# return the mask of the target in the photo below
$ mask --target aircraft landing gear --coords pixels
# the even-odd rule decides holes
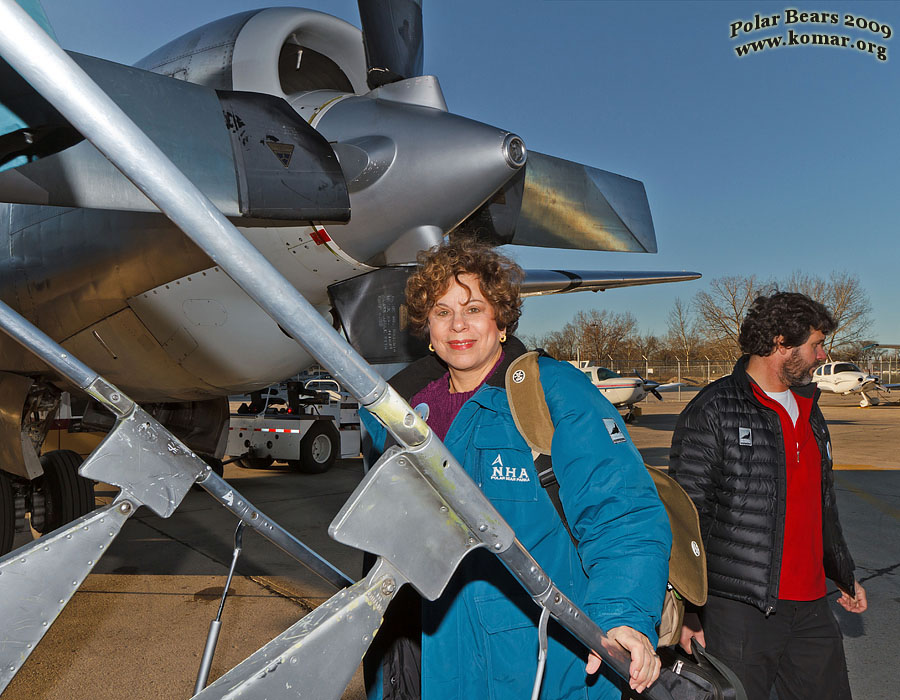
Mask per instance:
[[[93,510],[95,506],[94,491],[94,482],[77,474],[83,460],[79,454],[70,450],[56,450],[44,454],[40,459],[44,474],[33,482],[31,505],[32,516],[31,523],[34,530],[42,534],[50,532]]]
[[[642,415],[642,411],[640,407],[634,404],[628,406],[628,409],[623,418],[624,423],[633,423],[636,419]]]
[[[878,405],[880,402],[880,398],[877,396],[870,396],[865,392],[861,392],[862,398],[859,404],[862,408],[868,407],[874,405]]]
[[[50,532],[93,510],[95,506],[94,491],[94,482],[79,475],[77,470],[82,461],[81,455],[69,450],[56,450],[44,454],[40,459],[44,474],[30,482],[0,472],[0,557],[12,550],[17,532],[29,532],[29,522],[25,514],[30,512],[30,528],[37,537]]]

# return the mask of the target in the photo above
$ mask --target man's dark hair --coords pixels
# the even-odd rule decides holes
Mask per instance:
[[[782,345],[789,347],[796,347],[806,342],[812,330],[818,330],[828,336],[835,328],[835,321],[825,306],[803,294],[791,292],[777,292],[769,296],[760,296],[755,299],[742,323],[738,341],[743,353],[765,357],[772,354],[776,348],[775,337],[783,336]]]

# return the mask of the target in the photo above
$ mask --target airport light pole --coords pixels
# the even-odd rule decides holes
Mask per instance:
[[[680,358],[676,355],[677,367],[677,372],[678,394],[678,400],[681,401],[681,362]]]

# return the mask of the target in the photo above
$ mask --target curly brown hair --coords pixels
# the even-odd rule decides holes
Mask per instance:
[[[805,343],[813,330],[818,330],[827,335],[833,332],[836,326],[833,316],[824,305],[801,293],[777,292],[769,296],[759,296],[754,300],[741,325],[739,336],[739,344],[743,353],[765,357],[771,355],[776,349],[775,337],[782,336],[784,347],[796,347]]]
[[[448,290],[452,279],[463,286],[459,279],[462,274],[472,274],[478,279],[481,292],[492,307],[498,329],[506,329],[510,334],[516,330],[521,312],[520,286],[524,276],[523,270],[512,260],[500,254],[490,245],[468,237],[460,237],[429,250],[420,252],[417,258],[417,270],[408,278],[405,289],[410,329],[415,335],[426,336],[428,331],[428,316],[435,304]]]

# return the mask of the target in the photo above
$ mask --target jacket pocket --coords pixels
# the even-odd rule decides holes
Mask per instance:
[[[475,431],[473,437],[473,444],[477,452],[479,474],[478,479],[479,485],[490,500],[523,501],[537,501],[538,485],[532,454],[518,431],[503,423],[480,425]]]
[[[484,632],[488,687],[492,700],[530,697],[536,666],[538,641],[536,623],[525,611],[532,611],[537,615],[537,608],[529,597],[517,595],[511,598],[499,597],[475,598],[475,604],[479,623]]]

